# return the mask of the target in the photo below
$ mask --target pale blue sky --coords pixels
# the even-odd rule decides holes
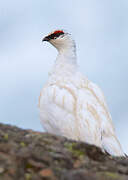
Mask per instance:
[[[57,53],[55,49],[49,44],[42,44],[41,40],[46,34],[55,29],[62,28],[70,32],[74,38],[77,44],[77,52],[78,60],[81,71],[102,88],[107,100],[110,111],[116,128],[117,134],[126,152],[128,152],[128,144],[127,140],[128,134],[128,98],[127,94],[128,90],[128,51],[127,47],[128,37],[128,0],[82,0],[78,1],[74,0],[66,1],[53,0],[40,0],[36,1],[24,0],[20,1],[12,0],[2,0],[0,3],[0,122],[12,124],[24,128],[30,128],[36,130],[43,131],[40,123],[37,104],[40,91],[46,81],[48,76],[48,72],[53,64]]]

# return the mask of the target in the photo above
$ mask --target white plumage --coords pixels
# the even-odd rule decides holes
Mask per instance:
[[[76,52],[75,43],[72,39],[70,35],[60,30],[58,30],[53,32],[44,38],[43,41],[49,41],[52,45],[56,47],[59,52],[54,66],[50,74],[47,82],[43,88],[40,95],[39,102],[40,112],[40,116],[41,122],[45,130],[51,133],[64,136],[70,139],[78,140],[93,144],[99,147],[103,150],[114,156],[123,156],[124,154],[120,144],[116,137],[111,117],[108,110],[103,93],[102,92],[99,87],[90,81],[84,76],[80,72],[77,65],[76,56]]]

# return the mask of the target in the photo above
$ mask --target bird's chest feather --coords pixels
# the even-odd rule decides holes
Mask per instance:
[[[68,132],[68,133],[73,131],[73,129],[76,129],[75,124],[75,113],[76,103],[74,90],[72,90],[67,86],[66,86],[63,84],[58,84],[54,85],[51,85],[43,89],[41,94],[40,103],[40,111],[41,121],[42,121],[44,126],[46,126],[46,130],[51,131],[52,134],[54,130],[60,134],[64,134],[64,133]]]
[[[90,130],[90,135],[93,134],[93,130],[96,129],[96,131],[99,127],[97,122],[92,117],[90,121],[89,120],[91,115],[88,111],[88,103],[89,101],[93,101],[95,99],[88,98],[90,97],[90,93],[85,91],[84,89],[80,89],[75,87],[71,82],[64,83],[62,80],[61,83],[57,82],[54,84],[49,85],[42,90],[42,92],[40,100],[40,112],[41,120],[46,130],[52,133],[54,133],[68,136],[73,139],[81,138],[79,139],[85,138],[85,129]]]

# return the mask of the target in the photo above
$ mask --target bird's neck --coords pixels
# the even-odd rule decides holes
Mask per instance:
[[[58,50],[58,54],[55,62],[55,66],[61,67],[60,68],[65,66],[66,68],[66,66],[75,67],[77,66],[77,62],[76,51],[75,45],[70,45],[72,46],[61,49]]]
[[[71,48],[59,50],[58,53],[54,66],[52,70],[51,75],[64,76],[67,74],[69,76],[75,73],[77,68],[77,63],[76,52],[75,47],[71,47]]]
[[[61,63],[66,64],[64,63],[71,65],[76,65],[77,64],[76,55],[76,50],[75,46],[73,46],[69,47],[67,49],[67,47],[63,49],[59,49],[57,58],[56,59],[56,63],[61,64],[59,63],[63,64]]]

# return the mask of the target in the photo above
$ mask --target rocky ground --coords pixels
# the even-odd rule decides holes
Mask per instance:
[[[113,158],[103,153],[102,153],[100,149],[94,146],[79,142],[72,141],[65,138],[52,135],[45,133],[35,132],[31,130],[23,130],[19,128],[12,126],[0,124],[0,180],[62,180],[128,180],[128,158]]]

